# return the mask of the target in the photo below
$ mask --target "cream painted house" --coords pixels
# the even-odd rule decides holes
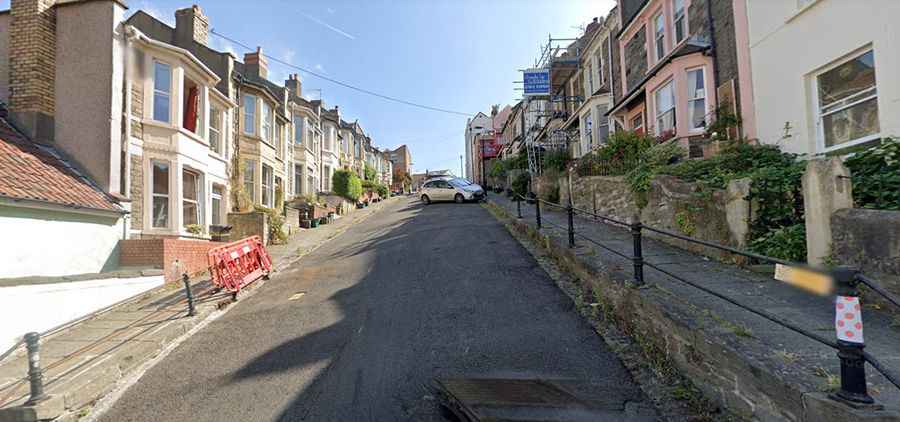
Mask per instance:
[[[735,3],[746,12],[749,65],[752,69],[752,99],[755,104],[755,127],[759,142],[778,145],[787,152],[811,155],[838,151],[848,147],[857,146],[888,136],[900,136],[900,50],[898,46],[900,34],[896,19],[900,14],[900,2],[889,0],[848,1],[842,0],[816,0],[764,1],[739,0]]]
[[[321,107],[318,102],[310,102],[302,97],[302,85],[298,75],[294,74],[290,76],[286,84],[289,93],[288,102],[288,113],[291,117],[290,133],[292,163],[290,197],[299,197],[317,193],[319,184],[319,154],[317,150],[321,136],[320,121]]]
[[[322,179],[320,189],[323,192],[330,192],[332,187],[332,177],[335,171],[341,169],[341,164],[339,156],[341,147],[340,133],[340,118],[339,109],[336,105],[333,109],[323,109],[321,123],[322,129],[322,146],[320,159]]]

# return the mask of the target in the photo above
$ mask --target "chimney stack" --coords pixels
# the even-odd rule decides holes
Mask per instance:
[[[56,15],[53,0],[11,0],[10,9],[9,40],[9,72],[8,77],[9,99],[8,104],[11,117],[31,139],[41,142],[52,142],[54,135],[56,49]]]
[[[266,79],[268,75],[267,60],[262,52],[261,47],[257,47],[256,51],[251,53],[245,53],[244,60],[245,66],[248,73],[257,76],[261,78]]]
[[[180,9],[175,12],[176,20],[176,44],[183,47],[188,47],[192,41],[194,41],[203,45],[208,45],[209,23],[208,17],[204,15],[199,5],[194,5],[188,8]]]
[[[302,97],[302,82],[300,79],[298,74],[294,73],[294,74],[289,75],[289,79],[285,81],[285,85],[289,92],[299,97]]]

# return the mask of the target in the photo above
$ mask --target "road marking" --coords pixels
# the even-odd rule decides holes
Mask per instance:
[[[304,292],[298,292],[290,297],[289,300],[298,300],[303,297],[306,293]]]

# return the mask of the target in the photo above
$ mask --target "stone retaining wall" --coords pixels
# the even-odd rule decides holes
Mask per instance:
[[[874,278],[887,289],[900,296],[900,211],[847,208],[838,210],[831,215],[832,242],[831,247],[831,256],[837,263],[857,267],[864,273]]]

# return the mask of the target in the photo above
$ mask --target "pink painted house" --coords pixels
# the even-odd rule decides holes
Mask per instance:
[[[619,0],[617,8],[622,25],[617,35],[620,72],[616,76],[623,87],[609,113],[617,129],[633,130],[648,133],[663,139],[674,138],[689,149],[692,157],[708,156],[715,153],[717,146],[706,133],[708,126],[721,112],[741,116],[744,110],[753,110],[752,96],[741,96],[742,83],[749,84],[749,65],[740,62],[748,60],[737,40],[746,39],[746,16],[744,9],[730,0]],[[740,129],[731,133],[718,134],[718,138],[746,136]]]

